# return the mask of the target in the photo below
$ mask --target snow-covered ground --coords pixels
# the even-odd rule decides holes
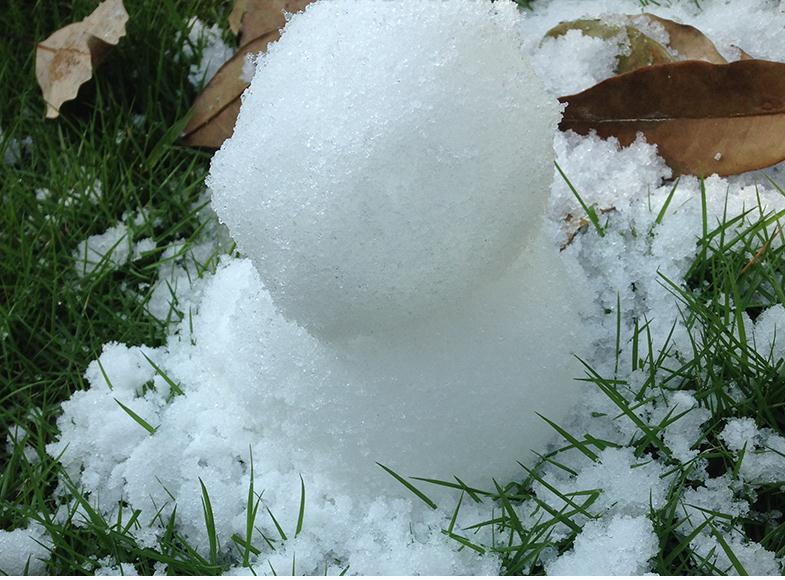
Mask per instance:
[[[422,484],[422,490],[438,499],[439,509],[431,510],[379,470],[390,488],[370,496],[332,480],[335,445],[351,450],[351,422],[343,416],[346,442],[334,432],[335,416],[318,412],[319,399],[332,389],[363,389],[363,375],[345,374],[347,364],[319,338],[283,316],[251,259],[230,250],[229,232],[213,216],[200,244],[167,250],[149,313],[172,323],[166,344],[157,348],[109,343],[84,374],[91,386],[64,403],[60,439],[48,448],[100,509],[111,515],[121,500],[146,513],[171,512],[176,500],[179,529],[201,550],[207,550],[200,478],[209,491],[219,538],[244,537],[252,452],[254,485],[289,537],[254,559],[254,571],[288,570],[295,555],[298,571],[371,574],[495,574],[501,563],[496,555],[465,549],[445,536],[458,498]],[[543,504],[558,512],[566,507],[563,493],[598,490],[592,505],[572,519],[584,528],[564,554],[550,548],[539,556],[550,574],[644,574],[660,547],[649,513],[663,505],[681,469],[688,469],[690,480],[679,501],[684,535],[698,529],[690,548],[732,573],[732,563],[701,515],[713,510],[735,518],[748,514],[756,487],[785,479],[785,439],[745,417],[728,421],[721,437],[728,449],[742,457],[738,477],[711,475],[693,447],[711,414],[690,390],[661,390],[635,408],[636,420],[620,413],[604,393],[582,382],[577,395],[565,384],[565,396],[575,397],[573,411],[558,423],[571,433],[591,435],[608,443],[593,460],[575,448],[559,455],[568,470],[546,463],[532,489],[535,497],[515,507],[523,524],[534,527],[543,517]],[[660,224],[654,222],[673,189],[670,170],[657,155],[656,147],[640,139],[625,149],[611,141],[556,132],[553,136],[555,159],[587,203],[603,211],[604,237],[590,226],[572,237],[583,211],[564,180],[554,171],[542,227],[555,264],[584,285],[590,300],[577,323],[590,339],[578,355],[602,376],[616,378],[620,395],[631,398],[648,380],[647,369],[616,368],[616,327],[620,320],[620,360],[631,360],[636,321],[647,321],[655,351],[669,341],[672,355],[691,353],[690,335],[674,295],[663,286],[661,275],[681,285],[695,255],[702,228],[701,185],[697,177],[682,177]],[[552,97],[580,91],[611,75],[623,44],[573,34],[543,41],[543,33],[562,20],[641,11],[637,0],[538,0],[517,26],[523,40],[522,49]],[[647,11],[696,26],[709,36],[728,60],[738,59],[738,45],[755,57],[785,61],[785,12],[776,1],[694,2],[647,7]],[[785,209],[785,198],[757,175],[705,179],[706,211],[711,225],[761,205],[764,212]],[[776,305],[745,325],[747,341],[765,357],[782,357],[785,348],[774,340],[785,332],[785,308]],[[749,573],[780,574],[784,562],[728,525],[723,537]],[[151,248],[131,240],[124,224],[86,242],[77,256],[111,252],[105,261],[118,265]],[[629,445],[643,425],[657,425],[669,414],[677,418],[663,430],[670,457],[639,455]],[[488,442],[512,432],[501,421],[539,422],[531,413],[505,408],[485,417]],[[0,563],[5,545],[39,556],[42,548],[30,538],[46,540],[39,530],[0,532]],[[492,519],[499,509],[463,498],[457,527]],[[133,532],[141,544],[154,546],[165,528],[157,521]],[[505,477],[525,478],[515,460],[528,455],[530,442],[519,440]],[[279,537],[275,522],[262,509],[256,526],[269,537]],[[462,531],[475,545],[492,545],[491,528],[487,525],[475,533]],[[380,421],[386,407],[369,405],[356,423]],[[303,477],[307,505],[302,532],[295,537]],[[434,421],[416,435],[437,438],[449,425]],[[556,524],[549,533],[551,542],[570,535],[569,527]],[[543,454],[565,443],[554,431],[551,442],[535,450]],[[141,427],[117,401],[155,428],[154,434]],[[77,264],[81,274],[90,274],[97,259]],[[772,167],[767,174],[779,181],[783,171]],[[569,292],[554,288],[553,296],[569,298]],[[385,457],[368,456],[366,461],[386,463]],[[217,265],[202,276],[203,263]],[[266,545],[257,531],[252,542]]]

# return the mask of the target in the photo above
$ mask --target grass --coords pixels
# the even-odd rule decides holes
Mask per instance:
[[[100,558],[138,562],[140,572],[152,573],[154,562],[170,562],[170,570],[185,574],[215,572],[218,568],[192,551],[171,522],[162,550],[155,553],[139,547],[125,532],[140,514],[125,513],[121,522],[108,522],[82,502],[90,516],[84,528],[73,525],[74,513],[58,524],[50,518],[56,507],[51,497],[60,472],[57,462],[45,453],[45,445],[53,439],[60,403],[84,385],[85,366],[100,353],[103,342],[113,340],[135,344],[160,345],[167,326],[149,315],[145,308],[150,293],[143,291],[141,300],[135,290],[152,285],[166,249],[178,239],[189,242],[204,224],[192,205],[200,198],[210,153],[182,147],[177,140],[196,90],[187,82],[189,62],[181,56],[189,18],[194,15],[216,22],[226,15],[228,5],[204,0],[125,0],[129,15],[128,34],[98,71],[95,80],[82,88],[77,101],[64,105],[60,120],[43,120],[44,104],[34,76],[34,45],[64,24],[86,16],[95,6],[95,1],[9,1],[0,12],[0,128],[0,158],[12,138],[33,140],[18,166],[0,163],[0,435],[15,424],[26,430],[25,443],[34,449],[37,461],[27,462],[19,447],[11,453],[0,444],[0,529],[22,527],[30,518],[39,519],[51,533],[56,547],[47,566],[51,574],[91,573]],[[135,228],[135,237],[153,237],[157,250],[115,272],[107,267],[81,280],[76,274],[72,253],[87,236],[101,233],[141,207],[149,211],[148,219]],[[49,198],[38,202],[36,189],[49,189]],[[101,185],[101,196],[90,194],[97,179]]]
[[[287,532],[266,503],[260,512],[262,493],[249,486],[245,535],[217,536],[208,487],[201,485],[209,551],[200,554],[178,530],[176,507],[169,517],[126,508],[110,521],[95,509],[77,484],[70,481],[44,447],[54,439],[61,402],[86,386],[82,373],[108,340],[155,346],[165,340],[167,324],[150,316],[145,307],[166,250],[180,240],[193,241],[205,225],[194,207],[201,195],[210,154],[181,146],[177,138],[196,90],[187,82],[189,62],[180,56],[189,17],[197,14],[209,23],[226,17],[228,5],[204,0],[125,0],[130,16],[128,35],[58,121],[44,121],[42,100],[34,76],[34,44],[62,25],[87,15],[96,3],[87,0],[32,2],[10,0],[0,13],[0,127],[0,158],[12,138],[33,140],[17,165],[0,164],[0,433],[1,437],[15,424],[25,429],[23,444],[10,449],[0,444],[0,529],[14,529],[36,520],[48,530],[54,546],[46,566],[51,574],[89,574],[104,560],[133,563],[141,573],[151,574],[163,563],[171,574],[217,574],[229,567],[229,547],[246,566],[260,553],[300,534],[307,523],[306,490],[302,479],[297,522]],[[781,483],[758,488],[750,515],[732,519],[711,512],[692,534],[683,532],[682,490],[696,486],[695,463],[674,460],[663,430],[680,416],[675,412],[655,422],[642,419],[636,410],[664,392],[688,388],[712,415],[695,446],[712,476],[727,473],[738,479],[742,458],[725,447],[718,436],[728,417],[748,417],[780,434],[785,433],[785,369],[746,345],[742,312],[754,320],[767,306],[785,303],[782,214],[755,215],[752,209],[745,225],[735,216],[713,225],[706,218],[686,286],[663,277],[661,282],[681,303],[684,322],[692,332],[692,353],[675,355],[667,344],[654,349],[646,321],[639,321],[631,337],[616,337],[633,345],[630,360],[616,362],[618,373],[606,377],[586,365],[586,381],[605,395],[637,428],[633,440],[615,443],[589,433],[577,434],[549,420],[564,446],[542,457],[520,481],[500,482],[488,491],[469,487],[463,481],[407,480],[387,467],[383,468],[430,508],[435,506],[426,486],[446,486],[461,494],[442,533],[462,549],[501,556],[506,574],[542,573],[547,555],[568,550],[585,522],[597,518],[598,489],[558,489],[546,475],[548,468],[574,474],[576,453],[594,463],[602,450],[623,444],[659,459],[675,475],[664,503],[649,513],[661,547],[653,565],[659,574],[710,574],[745,571],[726,536],[734,528],[779,556],[785,556],[785,522],[758,516],[785,510]],[[75,273],[73,252],[85,237],[103,232],[140,207],[148,211],[148,218],[134,228],[135,237],[153,237],[157,250],[116,270],[105,268],[83,279]],[[710,531],[731,564],[721,570],[689,544],[701,531]],[[166,532],[156,549],[140,546],[128,531],[156,520]],[[489,520],[461,524],[461,510],[469,501],[493,506]],[[57,518],[53,492],[60,479],[78,502]],[[268,518],[277,532],[260,546],[251,544],[257,518]],[[623,373],[642,368],[649,378],[632,394]],[[554,507],[532,492],[535,484],[549,488],[562,505]],[[151,433],[156,428],[129,407],[123,407],[132,420]],[[666,221],[676,184],[657,215],[655,226]],[[523,504],[536,510],[536,524],[520,517]],[[477,531],[492,529],[493,542],[479,542]],[[176,395],[181,388],[156,368]],[[52,194],[40,202],[35,191],[46,187]],[[740,396],[729,396],[728,385],[734,383]],[[101,196],[92,195],[97,180],[101,185]],[[604,232],[598,219],[592,219],[597,232]],[[25,445],[32,449],[33,461],[25,455]]]
[[[785,432],[785,363],[748,346],[742,314],[754,320],[764,309],[785,303],[782,290],[785,279],[785,244],[772,243],[783,239],[781,225],[785,211],[762,213],[757,207],[738,217],[728,217],[712,228],[704,212],[703,234],[696,242],[696,257],[682,285],[661,275],[661,283],[681,305],[682,317],[691,337],[692,353],[672,351],[669,339],[660,349],[653,348],[650,336],[637,323],[630,339],[632,356],[626,371],[644,370],[647,376],[643,386],[633,390],[625,378],[625,369],[604,377],[585,362],[586,381],[605,395],[618,410],[614,420],[625,417],[638,428],[630,441],[608,441],[588,433],[577,435],[543,417],[563,441],[563,446],[545,456],[532,468],[520,465],[528,477],[491,490],[469,489],[461,483],[423,479],[419,481],[470,493],[474,502],[489,501],[499,505],[499,517],[465,526],[464,533],[494,526],[497,540],[491,545],[471,545],[472,549],[499,553],[507,574],[543,574],[542,555],[550,550],[565,551],[580,532],[584,522],[600,518],[602,511],[593,509],[601,489],[557,489],[545,475],[550,470],[577,475],[576,455],[596,463],[599,453],[609,447],[631,447],[644,463],[647,456],[661,461],[671,482],[664,504],[649,512],[660,546],[653,571],[661,575],[686,575],[747,574],[728,539],[732,531],[760,544],[779,558],[785,557],[785,495],[782,480],[757,487],[756,492],[744,488],[753,509],[743,518],[709,511],[697,526],[685,530],[684,491],[702,485],[703,477],[697,469],[702,462],[711,478],[728,475],[742,486],[739,469],[745,453],[735,454],[724,445],[719,435],[729,418],[748,417],[782,437]],[[678,389],[691,391],[701,406],[712,413],[692,447],[699,453],[687,463],[675,458],[665,438],[665,429],[689,412],[672,410],[656,421],[638,411],[648,403]],[[718,565],[713,554],[696,552],[691,542],[705,529],[713,536],[729,565]],[[532,488],[535,483],[545,487],[561,501],[558,508],[540,499]],[[523,525],[519,515],[526,506],[540,516],[535,525]],[[467,546],[471,539],[454,535],[454,517],[447,535]],[[664,212],[660,210],[654,226],[662,222]],[[735,385],[737,392],[731,395],[729,385]],[[760,514],[775,514],[774,518],[762,518]],[[412,490],[419,496],[425,496],[423,490]],[[776,183],[770,184],[785,195]],[[672,189],[665,206],[673,197]]]

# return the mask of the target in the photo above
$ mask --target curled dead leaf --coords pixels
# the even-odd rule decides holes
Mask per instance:
[[[724,64],[728,61],[720,54],[713,42],[698,29],[692,26],[683,24],[648,13],[628,17],[633,25],[640,26],[653,23],[664,28],[669,37],[667,46],[677,52],[680,56],[680,60],[702,60],[716,64]]]
[[[571,130],[584,135],[594,130],[602,138],[616,137],[623,146],[631,143],[641,132],[649,143],[653,143],[675,174],[709,175],[715,173],[726,176],[766,167],[785,160],[785,64],[755,59],[725,64],[716,64],[700,61],[683,61],[648,67],[608,79],[585,91],[558,99],[567,105],[560,126],[560,130]]]
[[[236,35],[239,34],[242,22],[242,19],[246,10],[248,0],[236,0],[228,17],[228,22],[230,30]]]
[[[293,14],[301,11],[314,0],[236,0],[229,18],[231,30],[240,33],[239,43],[241,47],[251,41],[263,35],[280,30],[286,25],[286,13]]]
[[[731,45],[731,47],[739,53],[739,58],[737,59],[741,61],[748,60],[754,60],[754,57],[749,54],[745,51],[739,47],[735,45]]]
[[[579,30],[583,35],[608,40],[615,38],[626,47],[620,55],[614,72],[620,74],[648,66],[683,60],[700,60],[723,65],[728,61],[720,54],[713,42],[697,28],[648,13],[633,15],[613,15],[604,20],[596,19],[583,19],[561,23],[547,32],[545,36],[554,38],[565,34],[571,30]],[[652,26],[660,27],[668,34],[668,41],[665,45],[656,41],[650,33]],[[750,60],[750,56],[738,47],[742,60]]]
[[[246,55],[265,51],[268,44],[277,40],[281,34],[275,30],[248,43],[228,61],[222,66],[194,102],[192,115],[185,130],[184,139],[186,144],[200,147],[219,148],[225,139],[232,134],[240,106],[240,97],[249,84],[243,77]]]
[[[243,72],[248,55],[264,52],[269,44],[276,41],[280,36],[280,31],[286,24],[285,14],[300,11],[313,0],[237,0],[230,16],[230,28],[240,30],[240,47],[237,53],[221,67],[194,102],[191,118],[184,132],[184,141],[187,145],[217,149],[232,133],[240,108],[242,94],[249,84],[244,77]]]
[[[126,33],[125,26],[129,16],[121,0],[105,0],[89,15],[81,21],[65,26],[38,44],[36,52],[36,76],[46,104],[46,118],[56,118],[63,103],[75,98],[81,85],[90,80],[94,70],[110,50]]]
[[[626,45],[626,50],[619,55],[614,72],[619,74],[647,66],[670,62],[674,60],[666,48],[633,26],[625,24],[613,24],[597,19],[581,19],[575,21],[563,22],[549,30],[545,36],[552,38],[557,38],[566,34],[572,30],[579,30],[583,35],[606,40],[617,39],[620,44]]]

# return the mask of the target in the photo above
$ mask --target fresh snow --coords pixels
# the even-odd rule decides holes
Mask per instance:
[[[45,560],[48,559],[50,542],[48,542],[48,536],[43,527],[37,524],[31,524],[27,527],[9,531],[0,530],[0,573],[11,575],[23,575],[26,570],[29,575],[42,575],[45,571]]]
[[[601,237],[590,227],[572,237],[584,212],[559,174],[542,174],[552,155],[542,136],[554,126],[553,98],[586,88],[610,75],[620,47],[573,34],[541,43],[544,32],[562,20],[641,11],[634,0],[537,0],[534,11],[519,22],[509,5],[462,2],[389,4],[347,1],[318,3],[290,22],[282,40],[260,61],[233,140],[217,155],[213,170],[214,204],[245,253],[231,253],[227,230],[213,218],[200,241],[162,249],[162,268],[147,309],[169,325],[169,338],[161,347],[108,343],[84,375],[90,386],[63,404],[59,439],[48,447],[101,511],[114,516],[120,499],[145,513],[171,513],[176,499],[179,530],[200,550],[207,551],[199,477],[210,491],[218,535],[228,547],[232,533],[244,536],[252,454],[256,489],[291,539],[253,559],[253,573],[290,569],[294,555],[300,572],[386,574],[486,574],[499,572],[499,559],[464,549],[444,536],[458,498],[421,484],[440,504],[431,511],[372,463],[407,466],[400,474],[429,477],[463,457],[459,470],[488,475],[504,464],[508,477],[524,478],[514,461],[564,445],[555,432],[548,443],[532,408],[559,395],[577,403],[559,423],[572,433],[588,433],[608,443],[594,462],[575,448],[559,455],[571,472],[546,463],[532,489],[537,498],[517,506],[522,523],[533,527],[543,516],[542,503],[560,511],[565,501],[552,490],[594,498],[573,545],[541,556],[549,574],[644,574],[660,548],[649,510],[662,506],[678,472],[672,464],[690,465],[691,480],[677,505],[693,550],[727,573],[736,571],[704,517],[712,511],[728,515],[712,523],[749,573],[782,574],[782,560],[742,535],[736,521],[750,513],[757,487],[785,479],[785,439],[747,418],[728,418],[719,441],[740,460],[738,477],[712,475],[693,447],[711,414],[692,392],[660,392],[635,408],[635,422],[595,389],[572,380],[571,347],[603,376],[614,376],[617,313],[623,338],[631,336],[635,320],[647,320],[655,350],[670,336],[672,353],[691,353],[690,335],[674,298],[661,284],[658,272],[681,284],[692,261],[702,225],[699,180],[683,176],[662,223],[654,223],[672,188],[670,170],[642,138],[626,148],[593,136],[551,133],[554,156],[579,192],[600,211],[607,235]],[[755,56],[785,61],[785,11],[774,2],[677,3],[647,10],[697,26],[731,59],[741,46]],[[758,175],[705,179],[709,223],[762,205],[765,211],[785,209],[785,199]],[[776,362],[785,355],[785,308],[776,305],[746,324],[750,347]],[[0,569],[13,572],[30,556],[46,557],[27,529],[0,533]],[[643,425],[657,425],[674,416],[663,435],[671,460],[636,454],[629,446]],[[499,516],[497,511],[464,498],[457,525],[463,527]],[[619,392],[630,401],[649,378],[646,371],[618,371]],[[117,230],[80,249],[104,249],[113,238],[126,244],[123,256],[108,255],[113,265],[135,254],[129,238]],[[142,546],[155,546],[164,529],[155,524],[132,531]],[[303,533],[293,538],[303,477],[307,498]],[[512,387],[533,378],[552,392],[515,395]],[[256,524],[268,538],[278,534],[264,508]],[[118,401],[157,429],[151,435],[131,418]],[[488,546],[492,540],[487,526],[469,539]],[[439,317],[444,301],[457,306],[460,315]],[[630,361],[632,345],[622,340],[620,359]],[[546,96],[525,63],[527,58],[546,86]],[[390,247],[366,247],[370,232]],[[556,526],[550,540],[565,538],[569,531]],[[777,181],[784,175],[779,166],[764,172]],[[577,308],[555,315],[553,303]],[[445,185],[459,202],[451,211]],[[529,98],[518,108],[512,91]],[[393,19],[374,16],[384,5]],[[509,50],[522,44],[523,59]],[[276,115],[261,114],[282,102]],[[142,239],[139,254],[153,249]]]
[[[222,29],[216,24],[208,26],[198,18],[193,18],[189,23],[188,41],[183,44],[183,53],[186,58],[191,59],[196,58],[197,60],[191,64],[188,78],[193,87],[201,87],[207,84],[224,63],[233,56],[235,49],[224,42]]]
[[[133,216],[127,211],[118,223],[100,234],[93,235],[82,241],[73,252],[77,274],[83,276],[106,270],[114,270],[121,267],[129,262],[138,260],[156,249],[155,241],[151,238],[143,238],[134,244],[134,228],[142,225],[148,220],[147,213],[140,208]]]

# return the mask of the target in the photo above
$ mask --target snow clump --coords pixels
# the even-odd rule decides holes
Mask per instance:
[[[191,64],[188,78],[193,87],[200,87],[208,83],[226,61],[232,57],[235,50],[224,42],[221,28],[216,24],[208,26],[198,18],[194,18],[189,21],[189,29],[188,40],[183,46],[183,54],[190,59],[198,55],[198,61]]]
[[[49,537],[42,525],[32,523],[26,528],[21,528],[11,531],[0,530],[0,573],[14,576],[24,574],[26,570],[29,575],[42,575],[45,571],[45,560],[49,558]]]

